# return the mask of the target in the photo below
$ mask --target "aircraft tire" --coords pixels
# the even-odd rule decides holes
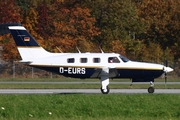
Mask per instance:
[[[101,86],[101,92],[104,94],[108,94],[110,91],[109,87],[107,85],[106,90],[105,92],[102,88]]]
[[[149,87],[148,89],[148,93],[154,93],[154,91],[155,91],[153,87]]]

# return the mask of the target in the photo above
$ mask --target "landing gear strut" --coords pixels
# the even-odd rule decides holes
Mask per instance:
[[[154,93],[154,91],[155,91],[153,87],[154,85],[154,84],[151,80],[150,84],[150,88],[149,86],[148,91],[150,93]]]
[[[108,94],[110,90],[108,87],[109,83],[109,68],[102,68],[101,75],[101,85],[102,83],[101,92],[104,94]]]

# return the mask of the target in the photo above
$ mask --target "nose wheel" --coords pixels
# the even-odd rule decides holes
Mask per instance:
[[[101,92],[104,94],[108,94],[110,91],[109,87],[107,86],[106,85],[106,89],[102,89],[102,86],[101,88]]]
[[[148,93],[154,93],[154,91],[155,91],[153,87],[149,87],[148,89]]]
[[[154,84],[151,80],[150,85],[150,87],[148,89],[148,93],[154,93],[155,89],[153,88]]]

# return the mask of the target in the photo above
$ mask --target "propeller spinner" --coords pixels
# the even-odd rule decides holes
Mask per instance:
[[[165,65],[163,69],[164,70],[165,78],[165,85],[166,87],[167,79],[167,73],[173,71],[173,69],[169,67],[168,66],[168,61],[166,59],[165,64]]]

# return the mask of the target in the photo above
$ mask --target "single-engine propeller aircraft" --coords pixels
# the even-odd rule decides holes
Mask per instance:
[[[149,94],[154,92],[153,83],[155,78],[160,77],[164,73],[165,75],[169,72],[173,71],[173,69],[169,67],[159,64],[132,61],[119,54],[113,53],[76,53],[51,53],[42,48],[20,23],[10,23],[8,24],[4,24],[0,25],[0,34],[11,33],[17,46],[17,48],[20,54],[22,59],[20,62],[25,63],[30,66],[53,72],[62,75],[69,77],[80,78],[100,78],[102,86],[101,87],[101,92],[104,94],[108,94],[110,90],[108,86],[110,78],[128,78],[132,79],[132,82],[150,82],[150,86],[148,89]]]

